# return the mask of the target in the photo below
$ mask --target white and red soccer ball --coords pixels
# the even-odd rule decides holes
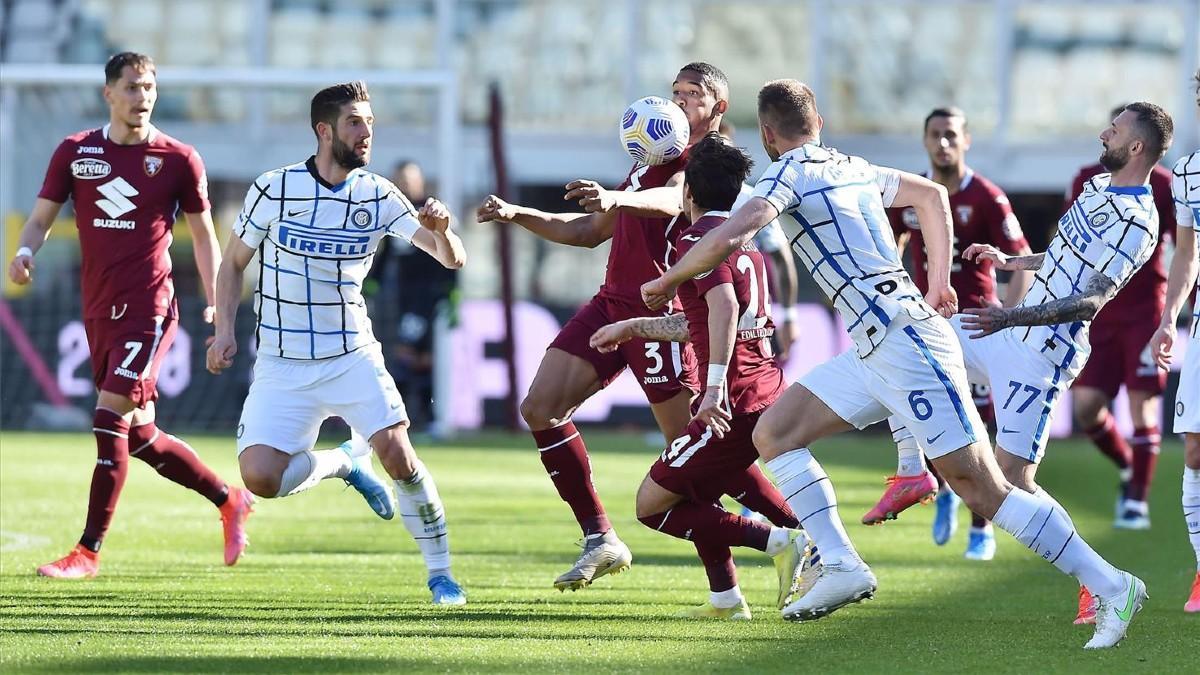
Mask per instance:
[[[619,129],[619,137],[622,146],[634,161],[647,165],[659,165],[678,158],[686,148],[690,135],[690,125],[682,109],[676,104],[662,97],[650,96],[635,101],[627,108],[622,117]]]

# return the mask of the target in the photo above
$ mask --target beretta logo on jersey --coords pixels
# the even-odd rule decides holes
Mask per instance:
[[[164,162],[163,157],[156,155],[146,155],[144,158],[144,170],[147,176],[152,177],[156,176],[162,169]]]
[[[365,208],[357,208],[351,215],[350,219],[354,226],[360,229],[365,229],[370,226],[372,219],[371,213]]]
[[[368,234],[349,234],[341,231],[319,230],[289,224],[279,226],[279,238],[283,246],[300,253],[345,257],[359,257],[368,254],[371,238]]]
[[[91,158],[81,158],[73,161],[70,166],[72,174],[75,178],[89,180],[103,178],[111,173],[111,165],[107,162],[103,160]]]

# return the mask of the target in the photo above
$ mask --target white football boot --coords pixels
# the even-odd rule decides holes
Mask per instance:
[[[835,565],[825,563],[810,569],[810,574],[815,573],[815,579],[802,579],[797,592],[798,598],[783,608],[782,615],[786,621],[803,621],[819,619],[846,605],[872,598],[877,587],[877,579],[864,561],[842,562]]]

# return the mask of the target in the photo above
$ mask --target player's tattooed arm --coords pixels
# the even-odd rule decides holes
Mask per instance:
[[[662,317],[648,317],[628,319],[609,324],[597,330],[591,337],[589,341],[590,346],[603,353],[615,351],[619,345],[635,337],[658,341],[685,342],[689,341],[688,323],[684,314],[676,313]]]
[[[501,221],[514,223],[542,238],[557,243],[579,247],[594,248],[611,238],[616,214],[616,210],[605,213],[551,213],[508,202],[491,194],[477,210],[477,222]]]
[[[994,265],[996,269],[1008,271],[1031,270],[1040,269],[1046,253],[1012,256],[1002,252],[997,248],[989,244],[972,244],[962,254],[964,259],[979,262],[990,260]]]
[[[1008,308],[969,308],[964,310],[963,327],[969,331],[979,331],[971,334],[971,338],[979,338],[1013,326],[1027,326],[1054,325],[1076,321],[1090,321],[1117,292],[1118,288],[1112,280],[1100,273],[1092,273],[1082,292],[1035,306]]]

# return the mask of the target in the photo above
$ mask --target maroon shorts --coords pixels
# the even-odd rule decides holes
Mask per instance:
[[[627,366],[631,369],[650,402],[654,404],[669,400],[684,390],[699,392],[698,372],[695,356],[690,344],[665,341],[654,341],[635,338],[623,344],[615,352],[601,353],[589,345],[590,338],[601,327],[624,319],[646,316],[645,312],[624,303],[596,296],[577,311],[558,334],[550,346],[585,360],[594,367],[603,386],[608,386]]]
[[[707,426],[697,421],[692,421],[679,438],[675,439],[653,464],[649,473],[651,479],[666,490],[702,503],[714,502],[727,492],[725,483],[731,477],[741,477],[745,470],[759,458],[752,439],[753,431],[762,411],[754,413],[735,415],[730,423],[731,429],[721,438],[717,438]]]
[[[1115,398],[1122,384],[1128,389],[1160,395],[1164,392],[1168,374],[1156,366],[1149,350],[1149,343],[1158,326],[1162,310],[1153,315],[1144,317],[1138,321],[1125,323],[1109,322],[1092,325],[1090,333],[1091,354],[1083,369],[1075,380],[1073,386],[1091,387],[1102,391],[1110,399]]]
[[[139,407],[157,399],[156,383],[159,371],[173,341],[177,327],[177,319],[166,317],[102,319],[88,319],[84,322],[91,358],[93,377],[97,389],[128,397]]]

